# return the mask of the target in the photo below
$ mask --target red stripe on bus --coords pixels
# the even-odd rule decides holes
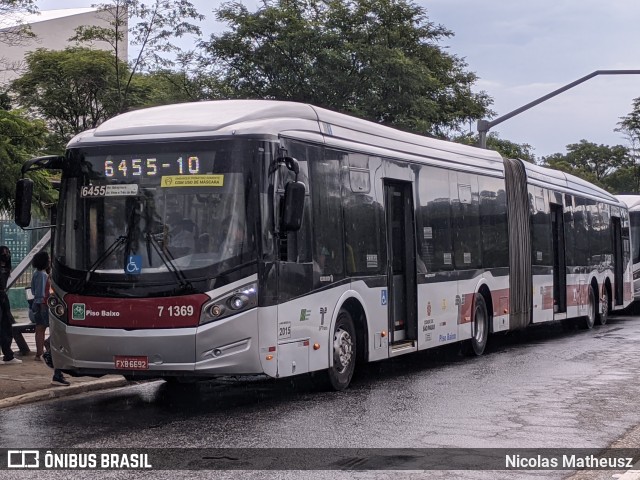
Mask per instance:
[[[78,326],[132,329],[172,328],[189,327],[194,327],[199,324],[202,305],[210,299],[206,294],[197,294],[177,297],[134,299],[129,298],[124,299],[82,296],[67,294],[64,299],[68,308],[67,316],[69,325]]]

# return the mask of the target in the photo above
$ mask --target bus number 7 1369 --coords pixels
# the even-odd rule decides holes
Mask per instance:
[[[194,307],[191,305],[174,305],[172,306],[158,306],[158,316],[161,317],[164,315],[171,317],[179,317],[192,316],[194,313]]]

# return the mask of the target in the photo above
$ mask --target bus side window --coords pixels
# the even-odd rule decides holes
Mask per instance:
[[[382,197],[377,197],[379,189],[374,188],[372,180],[367,181],[366,177],[379,170],[382,162],[381,158],[355,153],[343,154],[342,160],[342,185],[345,243],[345,254],[346,274],[351,275],[366,275],[379,274],[385,272],[386,260],[386,235],[384,225],[384,211],[382,203]]]
[[[342,212],[340,176],[340,163],[341,153],[326,149],[322,157],[312,159],[310,163],[311,195],[313,215],[313,249],[314,271],[314,283],[316,287],[341,279],[344,273]]]
[[[429,166],[421,166],[416,175],[418,188],[417,215],[420,228],[417,232],[420,255],[428,272],[437,272],[453,269],[451,215],[449,195],[449,180],[448,171],[440,168]]]

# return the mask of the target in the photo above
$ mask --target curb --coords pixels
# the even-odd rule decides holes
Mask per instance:
[[[78,384],[73,384],[67,387],[60,386],[7,398],[0,400],[0,409],[31,403],[39,401],[60,398],[91,391],[126,386],[130,382],[123,378],[111,378],[85,382]]]

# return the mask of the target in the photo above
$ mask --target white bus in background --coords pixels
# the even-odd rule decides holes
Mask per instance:
[[[276,101],[228,100],[165,106],[125,113],[71,139],[63,157],[44,157],[26,162],[22,170],[53,169],[62,171],[56,226],[50,306],[51,346],[56,367],[75,375],[123,374],[129,378],[163,377],[171,382],[186,377],[263,374],[282,377],[315,372],[336,390],[348,387],[358,360],[368,363],[461,341],[468,352],[482,355],[489,335],[556,320],[577,319],[586,329],[606,322],[610,310],[625,308],[632,299],[627,206],[600,188],[568,174],[501,157],[495,152],[415,135],[309,105]],[[17,182],[16,222],[23,227],[29,224],[31,179]]]
[[[640,195],[616,195],[617,198],[628,206],[630,223],[631,249],[631,256],[633,264],[633,270],[634,300],[640,300]]]

